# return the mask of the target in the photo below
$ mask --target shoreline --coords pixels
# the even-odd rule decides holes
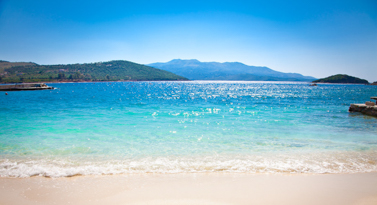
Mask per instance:
[[[104,82],[102,83],[111,82],[163,82],[167,81],[172,82],[177,82],[184,81],[182,82],[192,81],[190,80],[124,80],[122,81],[48,81],[28,82],[22,82],[4,83],[0,83],[1,84],[7,85],[10,84],[30,84],[43,83],[47,84],[46,83],[52,84],[51,83],[55,84],[56,83],[97,83]]]
[[[213,174],[217,173],[222,174],[285,174],[294,175],[307,174],[311,175],[334,174],[345,174],[370,173],[377,172],[377,151],[372,144],[370,150],[360,151],[337,151],[333,150],[323,151],[315,151],[277,153],[261,153],[258,155],[237,155],[227,154],[214,156],[212,155],[198,155],[174,157],[175,156],[155,157],[145,157],[126,159],[99,156],[92,158],[78,158],[58,156],[54,157],[41,156],[16,158],[9,155],[0,160],[0,177],[10,177],[27,178],[33,176],[49,177],[54,178],[77,176],[88,176],[140,174],[164,174],[168,175],[181,174]]]
[[[167,176],[171,177],[178,176],[211,175],[216,176],[228,176],[232,175],[237,176],[265,176],[263,175],[270,176],[314,176],[337,175],[352,175],[375,174],[377,178],[377,171],[371,171],[349,172],[342,172],[336,173],[326,172],[322,173],[306,172],[224,172],[218,171],[220,172],[143,172],[121,173],[97,174],[77,174],[62,176],[50,176],[35,174],[37,175],[25,176],[0,176],[0,181],[4,179],[45,179],[50,180],[68,179],[83,178],[91,178],[114,177],[124,177],[141,176],[146,177]]]
[[[377,172],[371,173],[345,174],[260,174],[234,173],[215,173],[157,174],[137,174],[94,176],[79,176],[59,178],[34,177],[24,178],[0,178],[0,204],[81,204],[131,204],[135,205],[154,204],[196,204],[200,205],[263,204],[297,204],[366,205],[377,204]]]

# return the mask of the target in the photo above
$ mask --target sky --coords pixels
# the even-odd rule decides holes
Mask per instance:
[[[60,64],[87,63],[114,60],[126,60],[142,64],[158,62],[167,62],[173,59],[197,59],[203,62],[241,62],[248,65],[265,66],[278,71],[300,73],[304,75],[320,78],[336,74],[346,74],[377,82],[377,0],[279,0],[239,1],[235,0],[197,1],[167,1],[121,0],[117,1],[71,0],[58,1],[44,0],[0,0],[0,59],[15,62],[34,62],[40,64]]]

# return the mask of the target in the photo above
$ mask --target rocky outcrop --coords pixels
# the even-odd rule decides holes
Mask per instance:
[[[351,106],[349,108],[349,112],[360,112],[364,114],[377,117],[377,105],[373,102],[369,102],[365,104],[351,104]]]

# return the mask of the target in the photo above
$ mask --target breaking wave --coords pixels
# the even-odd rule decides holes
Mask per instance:
[[[352,173],[377,172],[377,151],[362,152],[346,152],[316,153],[291,155],[247,156],[218,156],[196,157],[151,157],[136,159],[85,161],[81,160],[63,159],[4,159],[0,160],[0,177],[29,177],[33,176],[56,177],[67,177],[81,175],[107,175],[149,173],[158,173],[162,174],[173,173],[282,173],[297,174],[304,173],[308,174],[341,173]]]

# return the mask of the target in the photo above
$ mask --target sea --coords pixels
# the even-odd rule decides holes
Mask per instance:
[[[186,173],[234,173],[328,174],[377,172],[377,118],[347,111],[351,103],[362,103],[377,95],[377,86],[342,84],[322,84],[310,87],[308,83],[294,82],[195,81],[165,81],[163,82],[111,82],[65,83],[47,84],[57,88],[53,90],[29,91],[0,92],[0,176],[17,178],[37,176],[52,177],[66,177],[82,175],[109,175],[154,173],[163,174]]]

